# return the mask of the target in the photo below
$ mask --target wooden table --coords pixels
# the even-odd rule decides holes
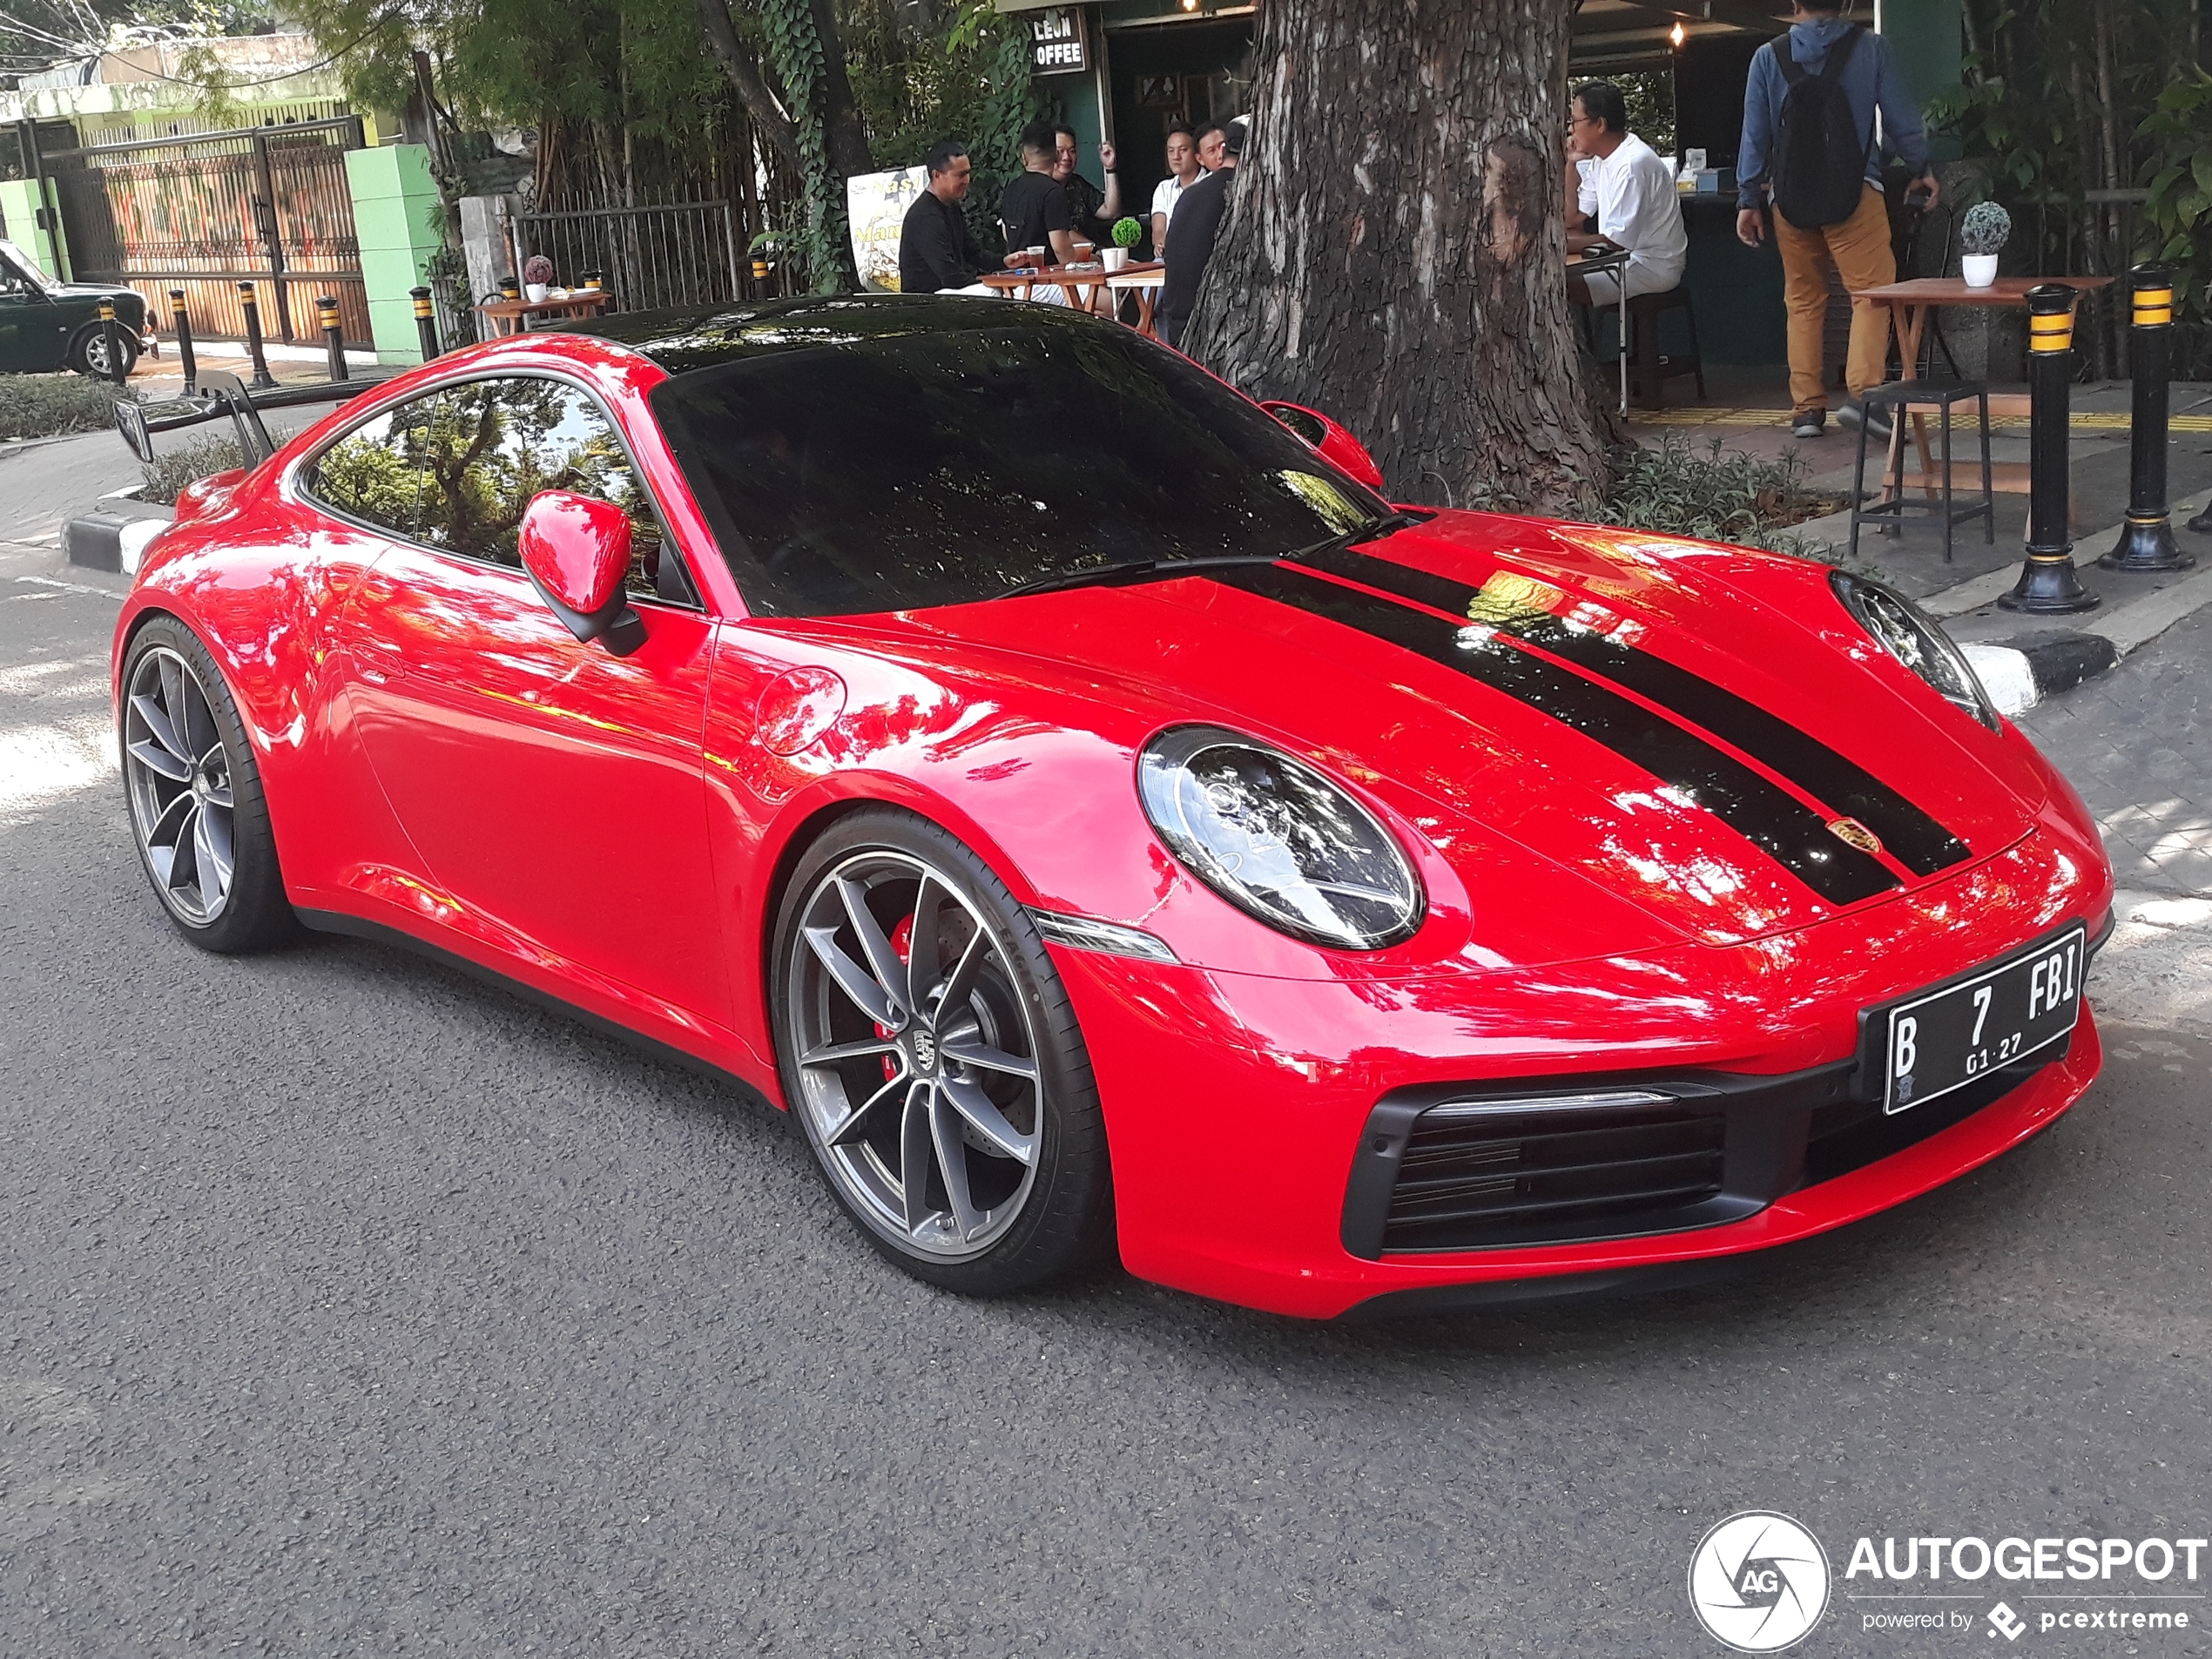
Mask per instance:
[[[2000,278],[1987,287],[1971,287],[1960,278],[1921,278],[1853,292],[1853,300],[1889,305],[1898,339],[1903,381],[1916,381],[1923,333],[1932,312],[1940,306],[2025,307],[2028,290],[2048,283],[2088,293],[2110,285],[2110,276]],[[1891,500],[1892,485],[1916,484],[1932,498],[1942,485],[1928,442],[1925,415],[1915,410],[1912,418],[1920,468],[1915,475],[1901,470],[1902,421],[1893,423],[1884,472],[1883,502]],[[2022,462],[2000,462],[1992,465],[1993,489],[2009,493],[2029,493],[2030,469]],[[2029,415],[2030,399],[2020,395],[1992,395],[1988,400],[1991,416]]]
[[[496,335],[505,336],[520,333],[532,316],[567,316],[582,314],[597,315],[610,301],[611,294],[604,290],[577,290],[565,298],[531,301],[526,299],[503,300],[475,307],[476,311],[493,320]]]
[[[1039,283],[1055,283],[1061,287],[1071,309],[1089,310],[1092,292],[1101,287],[1111,287],[1110,279],[1164,273],[1164,265],[1156,262],[1125,264],[1119,272],[1106,272],[1102,266],[1082,270],[1069,266],[1023,267],[1026,273],[1006,271],[980,274],[978,282],[1011,294],[1018,292],[1025,300]]]
[[[1155,310],[1157,297],[1164,285],[1164,266],[1154,261],[1137,266],[1125,266],[1122,272],[1109,273],[1106,285],[1110,293],[1136,293],[1138,300],[1140,315],[1136,327],[1138,334],[1147,338],[1157,339]]]
[[[1619,315],[1616,334],[1616,356],[1619,366],[1620,392],[1619,413],[1626,416],[1629,408],[1628,300],[1625,273],[1631,257],[1627,249],[1608,247],[1587,249],[1579,253],[1570,253],[1566,260],[1568,275],[1612,274],[1620,291]]]

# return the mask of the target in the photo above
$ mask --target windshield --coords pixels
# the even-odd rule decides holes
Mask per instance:
[[[40,291],[51,292],[53,286],[25,253],[10,241],[0,240],[0,287],[10,286],[17,281]]]
[[[1290,553],[1386,518],[1391,509],[1256,408],[1182,358],[1117,326],[1055,322],[924,333],[779,352],[681,374],[658,387],[651,401],[750,607],[759,615],[801,617],[913,609],[983,601],[1046,576],[1131,561]]]

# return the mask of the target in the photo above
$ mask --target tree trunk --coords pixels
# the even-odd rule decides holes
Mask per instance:
[[[813,18],[823,48],[823,118],[831,167],[840,180],[875,172],[867,138],[852,91],[836,13],[832,0],[813,0]]]
[[[1356,0],[1271,0],[1261,8],[1255,51],[1256,107],[1228,222],[1202,285],[1185,347],[1250,395],[1310,403],[1345,423],[1372,448],[1395,498],[1447,505],[1572,508],[1603,489],[1611,420],[1588,396],[1566,290],[1560,204],[1569,8],[1552,0],[1410,0],[1383,9]]]
[[[695,10],[713,55],[761,136],[793,172],[800,169],[802,163],[793,124],[766,88],[755,59],[738,37],[724,0],[695,0]]]

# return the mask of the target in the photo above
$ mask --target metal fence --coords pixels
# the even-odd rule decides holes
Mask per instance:
[[[542,253],[551,261],[556,284],[578,287],[588,271],[598,271],[613,296],[610,309],[631,311],[730,303],[747,293],[738,244],[738,220],[728,201],[717,200],[657,206],[603,209],[516,215],[510,222],[515,268],[519,273],[531,256]]]
[[[346,339],[366,343],[370,333],[360,250],[344,165],[345,152],[362,145],[362,122],[356,117],[162,140],[146,140],[44,153],[37,159],[57,190],[73,273],[79,280],[127,283],[148,296],[151,316],[160,323],[169,317],[168,288],[183,287],[194,331],[204,336],[236,335],[244,327],[237,285],[255,283],[265,330],[273,339],[317,338],[314,300],[324,292],[336,297]]]

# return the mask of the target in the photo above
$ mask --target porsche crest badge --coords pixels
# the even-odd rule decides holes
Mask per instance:
[[[1830,832],[1853,849],[1871,856],[1879,854],[1884,851],[1882,842],[1872,832],[1855,819],[1842,817],[1829,822],[1826,826]]]

